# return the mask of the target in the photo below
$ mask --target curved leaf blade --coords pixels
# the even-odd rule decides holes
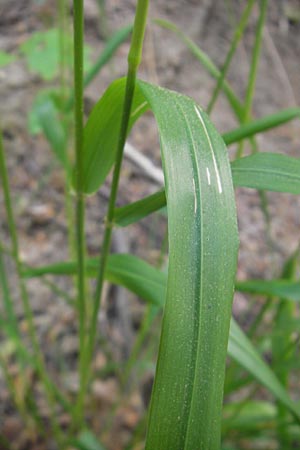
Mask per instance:
[[[236,361],[237,361],[263,385],[279,400],[294,414],[299,422],[300,416],[300,410],[292,401],[274,373],[263,360],[248,338],[242,331],[234,319],[232,317],[230,328],[230,338],[228,349],[228,353],[232,355]]]
[[[218,447],[220,442],[220,429],[225,365],[238,242],[235,207],[230,168],[224,143],[203,112],[191,99],[170,91],[139,81],[138,86],[148,101],[158,124],[166,186],[170,251],[167,293],[156,374],[152,396],[146,444],[146,449],[213,449]]]

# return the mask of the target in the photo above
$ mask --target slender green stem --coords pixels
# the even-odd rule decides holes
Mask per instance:
[[[258,22],[254,45],[253,49],[248,82],[245,99],[243,119],[242,123],[247,123],[251,118],[251,112],[253,99],[254,95],[257,76],[259,62],[260,58],[263,34],[263,30],[266,18],[268,4],[268,0],[261,0],[260,5],[260,14]],[[238,148],[237,157],[242,157],[243,153],[243,141]]]
[[[59,31],[59,72],[61,97],[62,101],[66,96],[66,81],[67,83],[66,76],[66,42],[65,38],[66,32],[65,27],[66,29],[66,0],[57,0],[58,19]]]
[[[235,53],[239,43],[243,35],[244,31],[249,19],[252,9],[256,0],[249,0],[244,10],[239,23],[236,28],[233,38],[222,69],[210,101],[207,108],[207,113],[209,114],[211,113],[219,94],[223,87],[223,83],[227,74],[230,64]]]
[[[3,253],[0,244],[0,285],[2,286],[3,302],[4,309],[6,316],[6,320],[7,320],[12,331],[15,336],[19,336],[19,332],[17,323],[17,319],[11,294],[8,280],[3,257]]]
[[[90,366],[95,344],[97,325],[98,313],[100,306],[106,265],[111,243],[112,230],[113,226],[115,205],[117,194],[124,148],[127,134],[131,108],[134,92],[137,71],[141,60],[142,48],[144,37],[149,0],[138,0],[132,38],[131,45],[128,57],[128,67],[127,78],[122,118],[115,164],[107,214],[101,255],[94,298],[94,305],[91,323],[89,330],[89,336],[85,350],[84,367],[84,376],[81,381],[79,394],[77,404],[77,416],[82,409],[90,371]]]
[[[129,358],[127,361],[123,371],[122,372],[122,377],[121,379],[123,386],[126,386],[128,382],[130,376],[135,363],[140,352],[146,337],[154,320],[157,315],[159,310],[156,306],[152,305],[148,305],[146,312],[144,316],[137,336]]]
[[[12,243],[12,253],[16,266],[17,273],[22,302],[27,323],[35,361],[38,373],[44,385],[49,405],[52,410],[52,423],[55,436],[60,443],[61,441],[61,433],[53,410],[54,408],[54,397],[52,384],[48,376],[46,367],[45,366],[42,352],[39,345],[35,330],[33,314],[31,307],[27,290],[22,275],[22,264],[19,255],[19,246],[17,230],[14,218],[9,183],[8,174],[6,165],[1,130],[0,133],[0,175],[2,180],[2,184],[4,196],[4,201],[7,215],[8,225]]]
[[[266,18],[268,4],[268,0],[261,0],[261,6],[260,13],[253,51],[251,63],[250,67],[249,80],[247,88],[245,101],[244,122],[246,123],[251,117],[251,111],[254,94],[260,58],[263,34],[263,30]]]
[[[78,296],[77,300],[78,304],[79,324],[79,363],[80,385],[84,384],[83,383],[85,371],[84,367],[85,355],[86,315],[85,268],[85,200],[83,190],[83,185],[84,181],[83,174],[83,55],[84,33],[84,4],[83,0],[74,0],[73,4],[74,8],[74,78],[75,106],[74,110],[75,116],[75,142],[76,172],[76,186],[77,190],[76,195],[76,226],[77,248],[78,273],[77,282]],[[83,415],[82,407],[76,425],[77,426],[82,421]]]
[[[286,299],[280,299],[276,312],[274,320],[274,329],[275,333],[272,340],[273,369],[275,372],[279,380],[286,389],[288,389],[290,375],[288,365],[288,363],[291,359],[294,347],[297,345],[297,340],[293,339],[293,333],[286,331],[286,324],[295,318],[296,306],[293,302],[286,301]],[[277,402],[277,412],[278,418],[277,427],[278,441],[280,444],[281,448],[291,448],[292,440],[286,428],[282,423],[289,417],[285,407],[279,402]],[[294,280],[296,275],[297,265],[299,253],[297,250],[289,261],[285,265],[283,272],[283,278]]]

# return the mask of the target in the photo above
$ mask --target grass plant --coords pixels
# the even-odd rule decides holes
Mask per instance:
[[[154,22],[178,36],[216,82],[206,113],[194,100],[178,93],[138,79],[149,5],[149,0],[137,0],[134,24],[121,29],[107,41],[103,52],[88,72],[84,73],[84,0],[73,0],[73,24],[74,86],[70,89],[67,82],[69,69],[65,58],[67,18],[66,0],[58,0],[59,42],[59,89],[44,92],[34,105],[34,122],[39,132],[43,132],[64,172],[70,255],[69,261],[57,261],[52,264],[29,267],[21,261],[18,234],[2,137],[0,135],[0,173],[10,244],[8,250],[0,241],[0,283],[2,298],[0,328],[10,352],[22,368],[31,367],[42,384],[50,412],[49,428],[43,424],[32,392],[24,403],[17,397],[5,349],[0,351],[0,365],[13,401],[26,425],[32,419],[39,434],[45,438],[49,432],[58,449],[104,450],[103,437],[110,426],[120,400],[114,402],[102,434],[97,437],[89,427],[87,402],[90,384],[95,376],[92,362],[99,331],[99,314],[105,281],[124,287],[145,301],[147,308],[129,359],[115,371],[125,392],[155,318],[162,313],[160,341],[149,411],[142,416],[125,450],[228,450],[266,447],[275,441],[278,449],[291,449],[300,442],[300,408],[290,393],[292,375],[299,365],[296,357],[300,330],[297,304],[300,300],[299,261],[298,247],[286,262],[280,275],[268,280],[257,279],[241,280],[236,278],[237,259],[239,242],[234,187],[245,187],[262,192],[262,208],[266,215],[265,191],[300,195],[300,159],[273,152],[258,152],[256,135],[300,117],[300,108],[291,108],[254,120],[252,109],[268,1],[247,0],[220,71],[208,55],[172,23],[159,19]],[[34,323],[34,315],[26,283],[29,278],[42,279],[56,296],[62,297],[75,309],[78,321],[78,389],[71,401],[50,377]],[[126,139],[137,120],[148,110],[153,112],[159,133],[165,187],[158,192],[122,207],[116,206]],[[131,254],[111,253],[112,234],[115,227],[127,227],[167,206],[168,228],[162,254],[168,253],[167,272]],[[132,30],[127,76],[112,82],[94,106],[85,124],[84,113],[84,89],[102,69]],[[234,56],[255,6],[260,7],[244,102],[239,98],[226,78]],[[102,243],[97,257],[89,257],[86,242],[86,197],[97,192],[113,171]],[[233,291],[267,299],[246,333],[231,314]],[[208,118],[221,94],[225,95],[238,123],[237,127],[221,135]],[[5,262],[10,257],[15,264],[19,295],[27,324],[30,348],[24,343]],[[60,288],[49,277],[72,277],[76,282],[76,297]],[[269,335],[261,330],[267,311],[274,318],[274,327]],[[63,429],[57,417],[58,408],[70,416],[68,430]],[[239,143],[237,157],[230,162],[226,146]],[[252,155],[243,157],[243,143],[250,140]],[[272,354],[271,365],[266,362],[264,353]],[[67,131],[73,121],[74,137]],[[151,355],[155,346],[154,338],[149,345]],[[68,151],[74,140],[74,156]],[[9,448],[5,436],[0,436],[1,441]],[[90,279],[95,283],[91,292]],[[267,395],[259,396],[262,388]]]

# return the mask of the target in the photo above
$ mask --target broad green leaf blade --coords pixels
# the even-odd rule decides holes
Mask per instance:
[[[229,162],[223,141],[209,121],[205,113],[190,98],[138,81],[138,87],[148,100],[158,125],[165,178],[168,212],[169,246],[170,250],[167,293],[157,367],[151,402],[146,443],[146,450],[217,449],[220,443],[220,427],[223,393],[224,376],[232,297],[238,245],[235,205]]]
[[[110,271],[114,280],[118,280],[118,284],[128,288],[154,305],[158,305],[162,308],[165,301],[165,295],[167,283],[167,274],[151,266],[144,261],[132,255],[116,254],[109,257],[106,279],[110,279]],[[231,324],[229,338],[228,354],[245,369],[260,383],[264,386],[293,413],[297,412],[297,417],[300,418],[300,413],[291,402],[290,398],[270,368],[263,360],[260,354],[256,351],[251,342],[233,319],[231,319]],[[24,277],[36,277],[49,274],[60,275],[75,275],[77,270],[75,262],[65,262],[37,268],[27,268],[24,272]],[[87,268],[89,276],[95,277],[97,272],[98,264],[97,258],[87,260]],[[127,269],[129,259],[132,271],[130,282],[131,288],[127,282],[125,274]],[[269,386],[270,379],[273,380]],[[295,330],[295,323],[293,326]]]
[[[268,153],[258,153],[251,156],[235,160],[231,164],[233,182],[235,187],[242,187],[255,188],[261,190],[265,190],[298,194],[300,193],[300,160],[280,154]],[[118,226],[126,226],[137,221],[162,208],[166,205],[166,200],[165,193],[163,190],[155,193],[138,201],[116,209],[115,221]]]
[[[232,166],[234,185],[255,188],[261,190],[268,190],[280,192],[286,192],[294,194],[300,194],[300,159],[293,158],[282,154],[264,153],[257,153],[257,154],[233,161]]]
[[[121,123],[122,105],[125,89],[125,78],[114,81],[95,106],[90,115],[84,130],[84,177],[85,181],[84,186],[84,192],[88,194],[95,192],[104,181],[114,163],[118,139],[118,135]],[[133,101],[131,117],[129,124],[129,131],[134,123],[149,107],[141,92],[137,91]],[[76,174],[74,174],[74,183],[76,186]]]
[[[230,334],[231,339],[229,340],[228,353],[233,356],[235,360],[257,379],[279,400],[296,416],[299,421],[300,418],[300,409],[292,401],[288,396],[286,391],[280,383],[274,373],[262,359],[247,337],[238,326],[234,319],[231,319]]]
[[[300,118],[300,108],[290,108],[268,116],[263,117],[260,119],[254,120],[231,131],[227,132],[222,135],[224,142],[228,145],[238,142],[244,139],[266,131],[272,128],[279,126],[296,118]]]
[[[300,282],[293,281],[281,279],[277,280],[258,280],[240,281],[236,283],[236,290],[242,292],[259,295],[274,296],[288,300],[299,302],[300,300]]]

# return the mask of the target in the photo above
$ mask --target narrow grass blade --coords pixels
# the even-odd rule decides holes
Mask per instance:
[[[241,402],[225,404],[224,409],[224,419],[223,424],[226,431],[232,430],[255,431],[259,428],[270,425],[270,422],[274,422],[276,418],[276,406],[270,402],[264,401],[248,401],[244,404],[243,399]]]
[[[210,115],[220,92],[232,60],[240,41],[242,37],[250,16],[252,10],[256,0],[248,0],[239,22],[235,30],[230,47],[228,52],[223,66],[216,86],[213,92],[212,97],[208,105],[207,109],[207,113]]]
[[[279,302],[275,305],[276,312],[273,320],[274,324],[272,328],[272,361],[273,369],[281,383],[285,388],[289,387],[292,374],[290,367],[297,358],[297,354],[298,340],[295,336],[296,329],[288,330],[290,324],[296,320],[298,306],[294,303],[287,301],[286,297],[281,297]],[[292,445],[292,438],[284,423],[288,420],[288,413],[282,404],[277,404],[277,432],[278,440],[282,448],[290,448]],[[283,268],[282,275],[285,280],[290,282],[294,281],[297,275],[297,268],[299,257],[299,247],[286,262]],[[300,281],[298,284],[298,299],[300,299]]]
[[[263,385],[279,400],[280,400],[297,419],[299,422],[300,418],[300,409],[292,401],[288,396],[286,391],[279,381],[274,373],[263,360],[246,336],[238,326],[234,319],[232,319],[230,329],[230,338],[228,349],[229,354],[233,355],[234,359],[237,361]]]
[[[300,108],[289,108],[273,114],[266,116],[260,119],[254,120],[222,135],[224,142],[228,145],[238,142],[246,138],[252,137],[257,134],[279,126],[296,118],[300,118]]]
[[[132,31],[134,25],[130,24],[122,28],[112,35],[112,36],[107,42],[102,52],[97,60],[90,70],[87,73],[84,78],[84,86],[88,86],[93,80],[104,66],[112,57],[116,51],[120,46],[127,38]]]
[[[152,213],[159,210],[165,206],[166,206],[165,190],[161,190],[145,198],[127,205],[115,209],[115,221],[116,225],[120,226],[125,227],[133,223],[138,221]]]
[[[55,155],[62,164],[68,173],[70,169],[70,164],[68,160],[67,153],[67,138],[66,133],[59,116],[59,113],[52,100],[48,96],[45,101],[37,106],[35,111],[38,117],[40,127],[41,127]]]
[[[266,153],[258,153],[247,157],[241,158],[236,160],[231,163],[233,182],[235,187],[245,187],[263,190],[296,194],[300,194],[300,160],[282,154]],[[115,221],[118,226],[126,226],[139,220],[154,212],[159,210],[166,205],[165,191],[161,190],[143,199],[116,209],[115,216]]]
[[[4,256],[1,248],[2,246],[0,243],[0,286],[2,293],[3,308],[5,312],[6,319],[9,327],[12,331],[12,334],[19,335],[16,315],[13,300],[11,296],[10,287],[4,260]]]
[[[154,22],[160,26],[165,28],[175,33],[187,47],[191,52],[197,59],[205,68],[212,77],[217,80],[221,79],[222,75],[219,69],[215,65],[208,55],[198,46],[185,34],[175,25],[167,20],[161,19],[155,19]],[[243,105],[232,89],[227,81],[223,80],[222,84],[222,88],[233,110],[237,117],[241,119],[243,115]]]
[[[293,158],[282,154],[266,153],[259,153],[254,155],[236,160],[232,163],[232,171],[235,186],[241,186],[259,189],[260,190],[268,190],[296,194],[300,194],[300,159]]]
[[[273,296],[293,301],[298,302],[300,301],[300,281],[293,281],[280,279],[278,280],[257,280],[241,281],[236,283],[236,290],[242,292],[259,295]]]
[[[132,255],[126,254],[109,254],[105,275],[107,280],[125,287],[144,299],[157,306],[163,306],[166,289],[166,275],[162,272],[156,269],[142,260]],[[76,262],[62,262],[37,268],[26,268],[22,275],[27,278],[44,276],[45,275],[75,275],[77,272],[77,266]],[[92,277],[96,276],[99,263],[99,258],[91,258],[86,260],[86,271],[88,276]]]
[[[94,79],[99,73],[104,66],[108,63],[122,43],[127,39],[133,28],[133,24],[131,24],[119,30],[109,39],[100,55],[93,66],[89,69],[84,78],[84,87],[87,87]],[[73,91],[65,107],[68,112],[72,107],[74,103],[74,93]]]
[[[260,6],[260,13],[258,22],[255,34],[255,40],[253,48],[247,87],[246,92],[245,104],[244,111],[243,122],[250,121],[252,104],[254,95],[259,64],[262,44],[263,30],[266,18],[267,12],[268,0],[262,0],[259,2]]]

